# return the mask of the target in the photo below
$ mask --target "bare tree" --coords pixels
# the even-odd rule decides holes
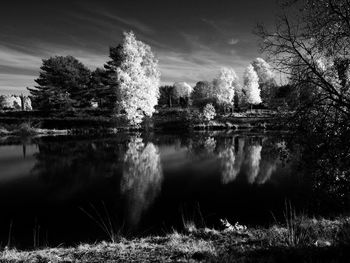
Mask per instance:
[[[307,109],[322,106],[322,109],[327,111],[334,110],[350,117],[350,103],[348,74],[349,70],[350,26],[350,1],[346,0],[295,0],[293,1],[286,1],[281,5],[282,9],[282,14],[278,17],[275,28],[271,30],[262,25],[258,25],[257,29],[257,33],[263,40],[261,45],[262,51],[266,53],[276,69],[287,76],[294,88],[299,95],[302,90],[308,89],[310,94],[313,94],[306,104],[300,104],[300,109]]]

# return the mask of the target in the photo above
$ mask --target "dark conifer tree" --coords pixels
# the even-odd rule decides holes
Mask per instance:
[[[111,85],[111,84],[108,73],[105,69],[97,68],[96,70],[92,72],[91,78],[89,86],[91,91],[93,95],[93,100],[97,102],[98,103],[98,107],[102,109],[109,109],[113,110],[115,108],[116,102],[117,97],[116,92],[114,85]]]
[[[52,57],[43,61],[39,78],[35,80],[38,85],[34,88],[27,88],[30,92],[32,101],[34,108],[45,110],[62,110],[66,109],[88,107],[91,103],[92,95],[89,89],[89,84],[91,72],[80,62],[75,58],[71,56],[55,56],[57,57]]]
[[[100,91],[100,95],[106,96],[104,102],[106,107],[113,111],[119,111],[120,109],[118,103],[119,99],[118,98],[119,84],[117,72],[117,68],[119,68],[124,58],[123,51],[122,53],[123,48],[121,44],[116,47],[110,47],[110,53],[109,55],[110,59],[104,66],[105,71],[103,72],[104,86]]]
[[[168,107],[172,107],[174,100],[175,102],[174,93],[174,86],[166,85],[167,86],[162,86],[159,88],[160,92],[160,97],[158,103],[159,106],[167,105]]]

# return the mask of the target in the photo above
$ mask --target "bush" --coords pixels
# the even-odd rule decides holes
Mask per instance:
[[[206,121],[210,121],[210,120],[214,119],[215,115],[216,117],[216,112],[214,106],[212,104],[208,104],[204,107],[203,112],[203,116]]]

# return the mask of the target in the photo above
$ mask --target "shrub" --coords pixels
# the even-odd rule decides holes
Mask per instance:
[[[214,106],[212,104],[208,104],[204,107],[203,112],[203,116],[205,120],[209,121],[213,119],[216,115],[216,112]]]

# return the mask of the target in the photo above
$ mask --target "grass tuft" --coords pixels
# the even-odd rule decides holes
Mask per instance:
[[[85,213],[93,222],[95,222],[98,227],[105,233],[108,238],[110,242],[115,243],[121,239],[122,228],[117,228],[114,223],[115,221],[111,214],[104,203],[101,204],[103,208],[101,212],[92,204],[90,204],[90,207],[92,212],[90,212],[85,209],[81,207],[81,211]]]

